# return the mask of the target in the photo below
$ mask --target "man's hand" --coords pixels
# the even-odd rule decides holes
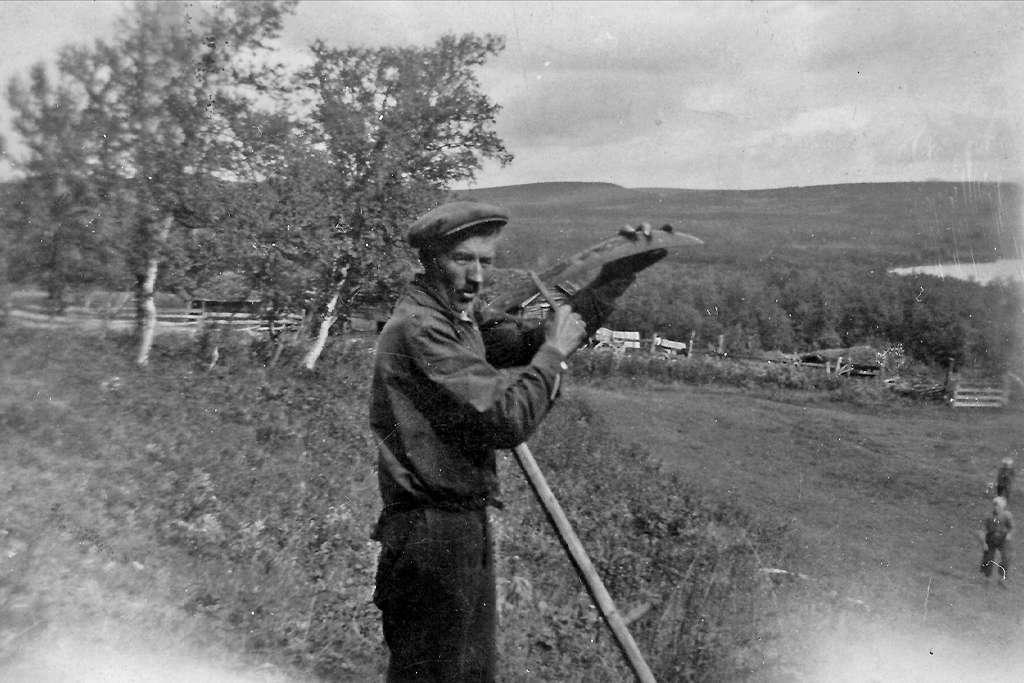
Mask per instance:
[[[545,341],[556,348],[566,357],[575,352],[586,337],[586,328],[583,319],[566,304],[553,309],[545,324]]]

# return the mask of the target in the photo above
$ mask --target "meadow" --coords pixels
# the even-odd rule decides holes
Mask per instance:
[[[274,667],[275,672],[327,680],[365,680],[380,674],[384,659],[375,607],[369,602],[377,547],[367,537],[378,510],[374,446],[366,425],[367,375],[372,357],[365,341],[336,346],[317,374],[300,374],[291,366],[266,371],[244,343],[222,350],[222,364],[209,373],[189,338],[162,337],[151,370],[135,369],[127,360],[127,339],[7,329],[2,412],[4,562],[3,661],[21,668],[34,643],[59,642],[70,633],[104,640],[97,623],[167,641],[165,648],[201,653],[223,664],[231,652]],[[741,678],[782,664],[757,605],[764,587],[758,565],[784,554],[785,532],[718,505],[703,505],[686,486],[665,477],[641,448],[620,448],[585,403],[570,395],[533,441],[535,452],[623,612],[638,614],[632,628],[665,679]],[[525,484],[507,457],[503,463],[507,509],[499,514],[503,680],[623,680],[625,666]]]
[[[222,348],[221,362],[211,371],[190,337],[160,337],[150,369],[131,366],[127,338],[4,329],[0,415],[3,449],[0,669],[9,680],[55,670],[61,652],[136,652],[178,653],[180,661],[214,666],[228,680],[366,680],[379,676],[384,660],[372,590],[376,547],[367,537],[377,511],[374,444],[366,426],[367,377],[372,357],[368,340],[336,338],[316,373],[300,373],[288,360],[271,370],[260,364],[262,349],[240,341]],[[850,399],[840,387],[729,387],[707,375],[697,383],[669,380],[656,387],[589,374],[581,363],[563,399],[530,445],[659,680],[811,680],[832,664],[820,638],[861,628],[863,619],[904,635],[921,630],[921,586],[931,590],[925,613],[930,643],[946,643],[955,631],[978,643],[995,633],[1018,639],[1021,630],[1010,605],[973,582],[969,526],[984,510],[985,470],[1022,441],[1020,409],[964,416],[944,406],[898,399],[879,405]],[[495,515],[499,550],[502,680],[626,681],[628,671],[510,455],[501,462],[506,508]],[[985,612],[1013,626],[974,619]],[[952,645],[941,651],[945,662],[959,653]],[[79,643],[79,650],[61,650],[58,643]]]
[[[988,590],[977,578],[977,527],[995,464],[1024,444],[1020,394],[1002,411],[959,412],[938,401],[897,394],[878,381],[830,376],[806,368],[702,355],[686,359],[579,352],[561,402],[529,444],[659,680],[959,680],[1024,671],[1020,587]],[[159,336],[148,368],[131,364],[133,342],[125,333],[0,327],[0,599],[0,679],[103,680],[137,666],[138,678],[267,681],[371,680],[381,675],[385,659],[372,593],[377,547],[368,537],[378,511],[374,443],[365,421],[372,338],[333,336],[315,373],[299,369],[297,349],[287,349],[275,365],[266,342],[220,332]],[[502,263],[538,270],[630,222],[669,222],[704,239],[706,246],[649,268],[624,298],[613,322],[681,339],[696,329],[701,347],[722,333],[730,350],[906,341],[920,357],[904,368],[904,379],[935,385],[945,370],[928,361],[954,354],[983,374],[999,374],[1020,354],[1016,290],[886,275],[887,269],[971,254],[1019,255],[1019,187],[1006,185],[938,183],[861,185],[738,192],[638,189],[587,183],[547,183],[469,192],[505,204],[514,216]],[[629,671],[510,455],[500,461],[506,508],[494,514],[499,552],[501,681],[620,681]],[[220,358],[210,364],[214,335]]]

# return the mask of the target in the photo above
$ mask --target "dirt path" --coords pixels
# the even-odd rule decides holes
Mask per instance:
[[[907,624],[927,629],[927,642],[946,641],[945,652],[952,653],[956,643],[982,644],[996,663],[1011,640],[1020,652],[1024,579],[1004,590],[982,584],[976,568],[981,546],[974,533],[989,505],[985,490],[1000,459],[1024,445],[1024,419],[1018,413],[957,411],[942,405],[873,409],[826,403],[788,403],[756,397],[737,391],[684,386],[671,388],[615,391],[582,387],[579,392],[603,416],[620,441],[640,443],[673,470],[680,472],[711,497],[725,497],[760,514],[789,522],[802,549],[800,566],[790,567],[842,591],[851,600],[861,602],[870,622],[888,621],[905,638]],[[964,652],[970,662],[977,662],[980,651],[972,646]],[[879,641],[891,646],[900,639],[888,636]],[[1015,664],[1024,676],[1023,659]],[[962,668],[945,669],[967,675]]]

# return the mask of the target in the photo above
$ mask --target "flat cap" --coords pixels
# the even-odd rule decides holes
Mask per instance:
[[[420,249],[433,243],[448,242],[472,228],[489,224],[501,229],[509,220],[508,212],[502,208],[488,203],[472,201],[456,201],[439,205],[418,218],[410,227],[407,237],[408,242],[413,248]]]

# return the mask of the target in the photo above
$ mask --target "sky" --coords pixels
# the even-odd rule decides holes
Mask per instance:
[[[479,71],[483,91],[502,107],[495,128],[516,159],[507,167],[487,163],[474,182],[479,187],[562,180],[611,182],[630,187],[670,187],[704,189],[747,189],[857,182],[952,180],[1022,182],[1024,174],[1024,2],[447,2],[307,2],[287,22],[280,47],[297,61],[316,37],[334,45],[429,45],[445,32],[497,33],[505,36],[507,48]],[[111,37],[124,2],[26,2],[0,1],[0,83],[25,73],[34,62],[52,58],[61,45]],[[12,155],[19,153],[5,100],[0,106],[0,130]],[[0,178],[11,177],[11,165],[0,159]]]

